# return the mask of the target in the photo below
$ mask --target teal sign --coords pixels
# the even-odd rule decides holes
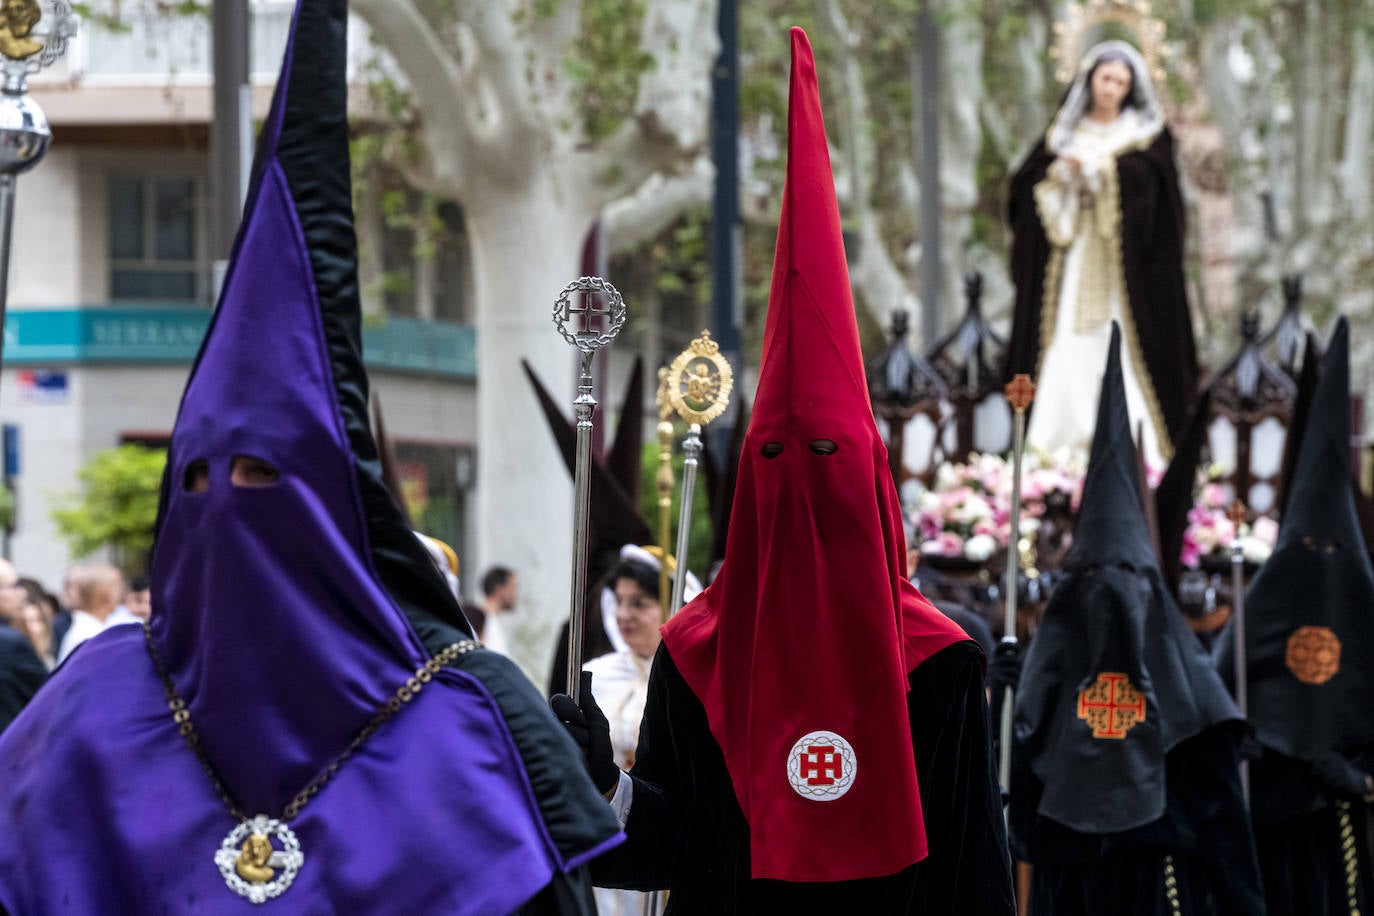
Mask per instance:
[[[78,308],[11,310],[6,316],[4,327],[3,362],[6,367],[63,364],[157,363],[186,364],[193,360],[212,317],[209,309],[131,308],[95,306]],[[370,368],[467,379],[476,379],[476,335],[474,327],[404,318],[388,318],[381,325],[364,327],[364,358]]]

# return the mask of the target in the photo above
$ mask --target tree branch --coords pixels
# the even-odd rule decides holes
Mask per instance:
[[[352,8],[381,40],[405,75],[420,111],[427,113],[425,128],[437,148],[460,152],[467,147],[467,136],[457,127],[461,120],[442,117],[442,113],[457,105],[460,81],[458,67],[429,24],[410,0],[353,0]],[[449,155],[441,158],[429,157],[426,170],[431,172],[429,179],[455,196],[461,196],[466,176],[462,170],[464,159],[461,155]]]
[[[607,248],[610,255],[621,253],[661,233],[680,215],[691,208],[704,205],[710,201],[714,187],[715,169],[708,156],[699,156],[686,171],[672,176],[654,175],[632,194],[610,204],[604,212],[603,223]]]
[[[657,173],[700,152],[707,140],[707,115],[710,109],[710,70],[720,50],[716,27],[717,0],[656,0],[647,5],[640,35],[639,50],[656,64],[639,78],[634,117],[623,123],[594,150],[579,154],[581,174],[603,206],[632,193]]]

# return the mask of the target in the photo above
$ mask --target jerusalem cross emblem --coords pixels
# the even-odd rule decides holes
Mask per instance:
[[[1078,694],[1077,717],[1091,726],[1093,738],[1123,740],[1130,729],[1146,719],[1146,703],[1144,695],[1131,683],[1127,675],[1122,673],[1102,672],[1093,683]]]

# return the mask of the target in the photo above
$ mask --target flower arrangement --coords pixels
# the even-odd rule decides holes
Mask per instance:
[[[1181,558],[1184,567],[1197,569],[1207,556],[1225,556],[1238,533],[1228,514],[1231,498],[1229,489],[1217,482],[1214,471],[1209,469],[1201,475],[1201,486],[1197,500],[1188,515],[1188,526],[1185,530]],[[1238,534],[1245,562],[1257,566],[1263,564],[1272,552],[1278,533],[1278,523],[1270,518],[1261,516],[1252,523],[1242,523]]]
[[[932,487],[927,489],[915,481],[908,481],[903,494],[917,542],[923,555],[962,559],[979,565],[1006,548],[1010,537],[1012,469],[1009,459],[997,454],[972,454],[967,462],[940,465]],[[1064,450],[1051,455],[1030,451],[1023,456],[1021,535],[1034,537],[1038,532],[1046,512],[1053,500],[1066,501],[1071,512],[1077,509],[1086,468],[1084,456]]]

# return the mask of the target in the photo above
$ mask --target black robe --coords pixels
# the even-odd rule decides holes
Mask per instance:
[[[1020,757],[1013,779],[1010,814],[1016,857],[1033,865],[1029,916],[1263,916],[1265,910],[1257,863],[1246,824],[1248,818],[1238,773],[1240,728],[1233,722],[1215,726],[1178,745],[1166,758],[1168,796],[1164,816],[1148,825],[1113,834],[1089,834],[1075,831],[1037,814],[1043,786]],[[1270,910],[1273,913],[1309,916],[1309,910]]]
[[[34,695],[47,677],[46,668],[23,635],[0,623],[0,731],[4,730]]]
[[[1250,766],[1254,833],[1265,884],[1264,888],[1270,914],[1302,914],[1306,916],[1348,916],[1355,911],[1368,912],[1374,903],[1374,873],[1371,862],[1368,831],[1371,825],[1369,805],[1360,798],[1336,796],[1313,777],[1311,764],[1268,750]],[[1374,770],[1374,746],[1353,757],[1351,761],[1366,772]]]
[[[1166,127],[1146,150],[1123,153],[1117,160],[1121,202],[1122,267],[1129,304],[1144,363],[1157,398],[1170,443],[1176,442],[1197,395],[1199,374],[1183,269],[1185,214],[1174,156],[1174,140]],[[1010,265],[1016,293],[1011,340],[1007,352],[1007,379],[1020,372],[1036,377],[1039,367],[1045,275],[1051,249],[1038,213],[1033,191],[1056,158],[1042,139],[1015,174],[1010,187],[1009,218],[1014,237]]]
[[[592,863],[593,880],[597,885],[645,890],[670,889],[668,914],[759,914],[811,912],[873,916],[892,914],[1010,916],[1014,910],[1003,816],[991,758],[981,650],[972,641],[961,641],[938,652],[911,672],[909,713],[929,850],[929,858],[893,876],[845,882],[806,884],[751,879],[749,828],[738,803],[720,749],[710,733],[705,711],[663,646],[655,659],[632,777],[635,795],[625,827],[629,841]]]

